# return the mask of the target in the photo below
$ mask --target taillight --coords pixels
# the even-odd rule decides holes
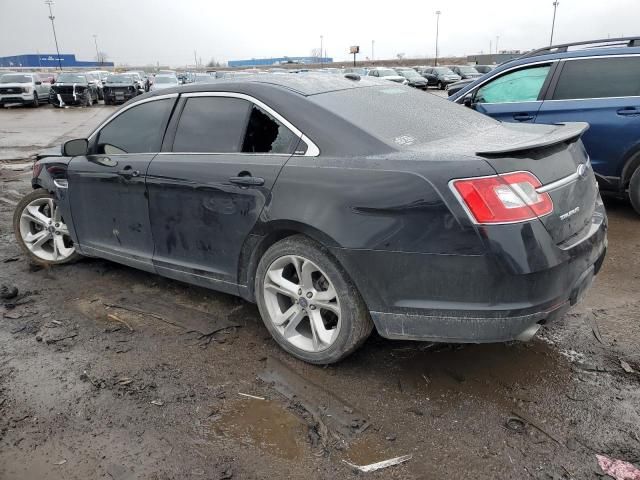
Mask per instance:
[[[37,178],[40,174],[41,171],[43,167],[39,162],[35,162],[33,166],[33,171],[32,176],[33,178]]]
[[[475,223],[487,224],[513,223],[531,220],[548,214],[553,211],[553,203],[548,193],[539,193],[535,190],[541,186],[540,182],[531,172],[515,172],[493,176],[463,179],[451,181],[451,185],[466,207]]]

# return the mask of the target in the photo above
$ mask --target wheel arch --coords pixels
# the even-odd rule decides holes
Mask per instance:
[[[633,174],[640,165],[640,142],[631,148],[626,154],[621,173],[620,180],[620,190],[625,190],[627,187]]]
[[[264,254],[271,246],[285,238],[296,235],[305,235],[325,247],[339,247],[338,243],[331,237],[315,227],[296,221],[276,220],[262,224],[260,228],[249,235],[243,244],[238,265],[238,282],[242,296],[248,301],[255,302],[254,284],[253,280],[260,260]],[[340,262],[334,257],[336,263]]]

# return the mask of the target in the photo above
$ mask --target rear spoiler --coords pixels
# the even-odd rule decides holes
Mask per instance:
[[[489,147],[482,150],[476,151],[476,155],[497,155],[524,151],[538,148],[542,148],[576,139],[583,135],[585,131],[589,129],[589,124],[585,122],[569,122],[554,124],[557,128],[538,137],[529,137],[520,142],[515,142],[509,145],[503,145],[495,148]],[[503,125],[507,128],[507,123]]]

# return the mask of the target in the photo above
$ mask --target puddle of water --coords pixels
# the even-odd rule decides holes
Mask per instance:
[[[216,430],[218,434],[228,437],[232,437],[243,443],[247,443],[278,457],[291,460],[299,458],[305,454],[307,433],[307,426],[297,417],[275,402],[267,400],[260,400],[248,399],[235,402],[232,410],[226,412],[216,424]]]
[[[389,450],[389,442],[372,435],[368,435],[353,442],[349,447],[344,457],[345,460],[357,465],[366,465],[378,462],[402,455],[402,453],[395,453]]]
[[[511,402],[512,394],[526,390],[530,400],[535,400],[535,392],[539,386],[547,389],[551,385],[556,385],[560,388],[570,379],[570,367],[568,362],[548,345],[539,341],[527,345],[513,344],[469,345],[453,350],[417,352],[415,356],[401,360],[398,364],[398,377],[404,390],[416,390],[435,400],[460,392],[497,403]]]

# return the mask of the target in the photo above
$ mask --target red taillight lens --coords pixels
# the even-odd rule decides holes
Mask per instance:
[[[42,169],[42,164],[38,163],[40,162],[35,162],[33,166],[33,170],[32,175],[33,178],[37,178],[39,176]]]
[[[548,193],[539,193],[535,190],[541,186],[540,181],[532,174],[528,172],[516,172],[488,177],[462,179],[453,181],[452,186],[464,203],[475,222],[481,224],[492,224],[522,222],[546,215],[553,211],[553,203]]]

